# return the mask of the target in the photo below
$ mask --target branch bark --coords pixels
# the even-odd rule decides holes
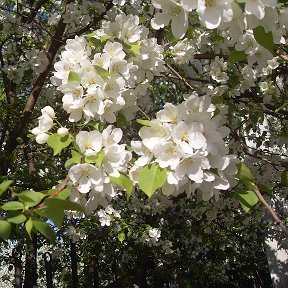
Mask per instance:
[[[61,17],[56,28],[56,30],[49,47],[47,53],[47,63],[45,69],[36,79],[31,92],[28,98],[27,102],[23,111],[15,125],[9,134],[4,150],[7,157],[4,161],[2,171],[0,171],[2,175],[6,175],[8,170],[9,165],[11,161],[11,157],[12,153],[16,148],[18,144],[16,140],[19,137],[21,137],[24,130],[29,121],[37,101],[39,97],[46,80],[52,67],[54,59],[59,49],[65,42],[69,38],[73,38],[77,35],[80,35],[86,32],[97,23],[102,20],[107,11],[113,7],[113,3],[111,0],[106,7],[105,11],[97,17],[90,23],[82,29],[73,34],[69,35],[69,37],[64,38],[65,29],[67,25],[64,21],[63,17]]]
[[[253,189],[259,200],[266,208],[270,214],[272,218],[276,225],[279,225],[288,240],[288,230],[285,224],[283,223],[274,210],[271,206],[265,199],[258,188],[255,184],[251,184],[253,185]]]

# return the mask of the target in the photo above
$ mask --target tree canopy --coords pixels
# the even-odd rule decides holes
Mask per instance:
[[[17,264],[9,255],[11,249],[26,257],[24,288],[37,285],[37,251],[51,250],[57,272],[54,281],[56,286],[73,287],[75,281],[82,287],[195,287],[268,287],[272,284],[269,276],[264,240],[270,238],[285,242],[288,236],[286,225],[288,173],[287,164],[287,60],[288,3],[283,0],[172,0],[34,1],[2,0],[0,4],[0,61],[1,67],[0,130],[0,235],[3,245],[2,262],[13,262],[16,276]],[[77,249],[79,278],[71,282],[65,266],[73,248]],[[43,263],[38,263],[38,277],[42,277]],[[22,288],[23,270],[19,279]]]

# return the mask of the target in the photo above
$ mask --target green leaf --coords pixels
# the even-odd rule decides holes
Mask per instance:
[[[27,217],[25,215],[18,211],[12,211],[8,213],[8,216],[7,221],[14,224],[19,224],[24,223],[27,219]]]
[[[232,65],[236,63],[241,61],[246,60],[248,55],[243,51],[238,51],[235,49],[231,51],[228,57],[229,64]]]
[[[251,208],[257,204],[259,200],[256,194],[252,191],[249,191],[239,190],[234,194],[235,198],[239,200],[241,206],[245,212],[248,212]]]
[[[85,35],[83,36],[88,39],[95,36],[96,35],[96,31],[94,31]]]
[[[120,232],[117,236],[119,241],[122,243],[125,239],[125,233],[124,232]]]
[[[127,193],[127,198],[129,199],[132,193],[133,189],[133,183],[130,178],[126,175],[121,173],[120,176],[121,177],[115,177],[109,176],[109,177],[111,181],[119,186],[124,189]]]
[[[112,36],[108,35],[101,35],[100,38],[101,42],[105,42],[110,39],[111,39]]]
[[[81,82],[81,78],[80,77],[76,72],[70,71],[68,78],[68,82],[70,83],[71,82],[75,82],[79,83]]]
[[[65,162],[65,168],[69,168],[70,167],[74,164],[78,164],[81,163],[82,157],[82,155],[76,151],[74,150],[71,151],[72,157]]]
[[[54,199],[48,198],[45,201],[46,205],[49,207],[57,207],[55,208],[61,207],[66,210],[70,210],[77,211],[85,213],[85,208],[79,204],[68,200],[59,199],[55,198]]]
[[[4,180],[0,185],[0,196],[6,191],[13,182],[12,180]]]
[[[270,30],[267,34],[265,31],[264,27],[260,26],[259,26],[253,29],[254,38],[258,43],[259,44],[268,50],[273,54],[274,54],[273,47],[274,45],[273,34]]]
[[[16,139],[17,143],[22,144],[23,143],[23,139],[21,137],[17,137]]]
[[[55,199],[59,199],[66,200],[68,199],[71,193],[71,190],[68,188],[64,189],[55,197]]]
[[[96,37],[91,37],[88,42],[87,44],[90,46],[95,47],[97,47],[101,45],[102,44],[100,39],[94,38]]]
[[[260,191],[261,191],[266,194],[271,195],[272,195],[273,190],[272,189],[271,187],[263,183],[258,183],[257,185]]]
[[[116,117],[116,121],[117,127],[122,128],[123,128],[127,127],[127,122],[126,118],[122,113],[118,113]]]
[[[99,166],[101,165],[105,157],[105,151],[103,149],[101,150],[95,155],[86,156],[85,158],[85,162],[88,163],[96,163],[98,167]]]
[[[223,104],[224,102],[224,98],[221,96],[213,96],[211,99],[212,104],[216,105],[217,104]]]
[[[238,169],[238,171],[237,176],[239,177],[239,181],[245,184],[248,184],[254,181],[254,178],[249,168],[243,163],[240,163],[236,165]]]
[[[24,207],[23,203],[16,201],[12,201],[8,202],[3,205],[2,204],[2,209],[6,211],[13,210],[13,211],[16,210],[23,210],[24,208]]]
[[[150,120],[138,119],[137,118],[137,122],[142,125],[145,126],[149,126],[150,128],[151,124],[151,121]]]
[[[40,209],[36,210],[36,213],[41,216],[46,218],[52,220],[55,225],[60,229],[62,225],[64,217],[64,208],[62,207],[48,206],[50,207],[44,207]]]
[[[20,193],[19,193],[18,197],[24,204],[26,209],[27,208],[33,207],[39,204],[46,195],[40,192],[37,192],[28,190]]]
[[[52,227],[48,224],[39,219],[32,219],[33,226],[35,227],[37,231],[38,231],[46,238],[51,242],[54,243],[56,239],[56,235],[55,232]]]
[[[140,55],[141,51],[141,44],[138,42],[136,42],[129,45],[131,46],[129,50],[135,54],[136,55]]]
[[[62,150],[63,149],[70,145],[70,144],[72,141],[72,136],[69,134],[62,136],[56,133],[50,135],[47,142],[48,146],[52,148],[54,152],[53,154],[54,156],[60,153]]]
[[[11,224],[8,222],[4,220],[0,220],[0,237],[5,239],[9,239],[11,232]]]
[[[281,175],[281,184],[284,186],[288,186],[288,171],[286,170],[282,172]]]
[[[144,193],[149,197],[151,197],[156,190],[164,185],[166,181],[167,177],[167,170],[159,167],[158,163],[155,163],[148,165],[141,170],[139,174],[138,181],[139,186]]]
[[[103,78],[107,78],[107,77],[111,76],[111,73],[102,67],[97,65],[94,65],[95,71],[96,69],[97,74]]]
[[[25,224],[25,228],[30,238],[31,238],[31,235],[33,227],[32,219],[30,217]]]

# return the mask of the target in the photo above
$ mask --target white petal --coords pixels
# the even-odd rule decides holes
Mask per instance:
[[[154,17],[151,21],[151,25],[153,29],[158,30],[163,27],[168,25],[170,21],[171,18],[169,14],[165,13],[156,13]]]
[[[176,16],[172,18],[171,26],[173,35],[177,38],[183,38],[186,32],[188,27],[188,22],[187,15],[183,10],[183,13],[181,13]]]
[[[206,8],[204,13],[202,16],[201,14],[199,15],[201,20],[204,22],[205,26],[209,29],[213,29],[217,28],[220,24],[221,20],[221,16],[218,10],[215,9],[211,7],[207,7],[209,8]]]

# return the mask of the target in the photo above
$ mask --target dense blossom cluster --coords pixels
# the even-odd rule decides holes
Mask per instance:
[[[100,133],[99,131],[80,131],[76,136],[76,143],[83,154],[87,157],[86,160],[89,163],[83,163],[77,164],[71,167],[68,173],[69,177],[76,187],[71,197],[75,201],[81,202],[86,208],[86,212],[89,214],[97,207],[99,203],[103,206],[107,205],[107,197],[110,199],[116,196],[116,191],[113,184],[111,182],[109,176],[118,177],[120,176],[120,172],[126,172],[128,162],[132,157],[131,152],[126,150],[125,144],[119,144],[123,134],[120,128],[114,128],[110,125]],[[86,201],[85,194],[89,193],[88,201]]]
[[[133,262],[137,279],[147,277],[147,288],[155,280],[149,275],[160,274],[168,267],[175,269],[167,283],[172,287],[186,286],[179,279],[193,268],[193,278],[198,270],[209,276],[216,275],[210,283],[220,287],[218,276],[228,283],[232,268],[234,276],[236,262],[247,254],[253,268],[259,251],[266,227],[258,196],[257,189],[272,206],[281,208],[276,211],[282,219],[287,218],[286,206],[281,204],[282,199],[286,199],[288,185],[287,154],[287,62],[288,2],[282,0],[173,0],[33,1],[2,0],[0,5],[1,43],[0,59],[2,82],[0,137],[1,163],[1,214],[0,237],[14,237],[14,231],[41,232],[45,237],[54,235],[48,224],[53,221],[57,228],[61,226],[65,210],[72,209],[67,220],[68,228],[62,235],[82,245],[87,237],[87,254],[102,245],[97,268],[103,286],[110,286],[114,268],[109,265],[117,257],[117,279]],[[142,256],[147,252],[147,260],[156,259],[153,273],[148,265],[144,277],[137,269]],[[21,194],[24,189],[33,196],[40,189],[32,204]],[[61,185],[49,189],[67,175]],[[33,140],[40,144],[48,144],[39,148]],[[42,112],[34,123],[37,111]],[[176,268],[178,259],[184,262]],[[34,125],[30,135],[25,134]],[[172,253],[172,258],[162,256]],[[19,226],[14,230],[11,223]],[[247,243],[252,244],[250,252]]]
[[[271,32],[275,43],[284,43],[283,35],[287,27],[284,17],[286,10],[280,10],[281,18],[272,11],[277,1],[247,1],[242,12],[240,5],[231,0],[223,1],[172,1],[152,0],[156,13],[151,22],[151,27],[157,30],[171,23],[172,32],[176,38],[183,38],[188,30],[188,18],[196,13],[201,24],[191,32],[195,37],[187,38],[174,42],[167,50],[167,62],[180,64],[185,73],[195,79],[200,76],[203,81],[203,86],[196,86],[193,93],[184,95],[184,101],[177,105],[166,103],[161,111],[157,112],[156,119],[146,122],[139,132],[141,141],[132,140],[133,157],[123,144],[119,144],[122,138],[122,131],[118,128],[107,127],[103,131],[84,129],[76,135],[75,142],[83,158],[81,162],[71,167],[68,174],[75,186],[71,199],[85,205],[89,214],[99,204],[107,206],[107,200],[116,196],[115,184],[111,183],[110,177],[119,177],[127,173],[136,187],[143,167],[155,163],[167,171],[167,181],[161,188],[163,195],[177,195],[185,191],[189,196],[199,190],[203,200],[209,200],[214,194],[218,200],[220,190],[228,190],[237,183],[235,176],[237,159],[235,155],[230,155],[224,139],[229,133],[229,129],[225,126],[227,109],[223,106],[212,105],[210,100],[227,92],[232,97],[255,87],[255,81],[262,75],[270,75],[278,66],[279,59],[273,55],[271,50],[256,39],[254,28],[261,24],[267,32]],[[155,76],[160,76],[167,72],[164,63],[164,48],[157,44],[156,38],[149,38],[149,29],[140,23],[139,15],[112,14],[101,22],[101,28],[88,35],[68,40],[58,62],[54,64],[55,72],[50,81],[64,94],[62,100],[64,109],[69,115],[69,121],[87,124],[91,121],[98,121],[105,127],[106,123],[116,123],[118,115],[123,115],[127,121],[133,119],[140,103],[147,95],[147,90]],[[207,29],[219,28],[219,41],[215,42],[214,52],[228,54],[231,48],[236,56],[246,60],[240,71],[235,69],[231,60],[217,55],[210,60],[195,59],[195,53],[210,53],[213,48],[209,43],[215,35]],[[44,111],[39,120],[39,126],[32,130],[38,143],[45,143],[49,137],[48,133],[53,125],[53,118]],[[65,127],[59,127],[58,134],[64,137],[70,131]],[[273,27],[265,25],[268,16],[276,19]],[[231,85],[231,73],[240,79],[239,83]],[[268,85],[264,80],[259,88],[264,92],[268,91]],[[115,5],[123,6],[126,1],[116,1]],[[233,29],[233,22],[238,29]]]
[[[175,37],[182,38],[187,31],[189,24],[189,13],[196,11],[203,26],[209,29],[221,28],[229,23],[237,22],[237,26],[244,26],[244,16],[241,11],[239,5],[232,0],[226,0],[222,1],[212,0],[207,1],[203,0],[195,0],[189,1],[183,0],[179,1],[167,0],[169,1],[161,0],[153,0],[152,3],[158,11],[152,20],[151,24],[153,28],[157,30],[166,26],[171,22],[171,29]],[[256,22],[263,19],[277,5],[277,0],[270,1],[268,0],[247,0],[245,4],[245,8],[246,15],[250,17],[248,20]],[[239,29],[239,27],[231,27],[231,29]]]
[[[115,22],[102,22],[102,28],[93,33],[88,37],[77,37],[72,40],[68,40],[64,50],[61,55],[61,60],[54,65],[56,71],[51,79],[52,81],[64,95],[62,100],[64,110],[70,114],[69,120],[72,122],[78,122],[83,116],[87,121],[94,119],[104,122],[113,123],[116,121],[116,114],[121,110],[129,120],[133,117],[133,113],[137,110],[137,97],[146,94],[148,80],[152,80],[154,76],[164,71],[164,65],[162,53],[163,49],[157,42],[155,38],[148,38],[149,29],[139,24],[139,16],[120,14],[115,18]],[[100,52],[97,52],[98,46],[103,47]]]
[[[207,201],[214,195],[218,196],[218,190],[226,190],[235,184],[233,177],[237,171],[236,166],[237,160],[235,155],[228,155],[228,149],[225,145],[223,138],[230,132],[227,128],[222,126],[226,119],[220,114],[214,117],[215,107],[210,101],[210,97],[204,96],[200,97],[195,93],[191,95],[185,95],[186,100],[177,106],[170,103],[165,104],[163,110],[158,112],[155,119],[150,121],[148,127],[142,127],[139,132],[142,141],[132,141],[131,145],[135,152],[140,156],[131,170],[131,175],[141,167],[152,162],[157,162],[161,168],[168,168],[167,184],[161,189],[165,195],[176,194],[186,191],[189,196],[196,188],[202,192],[202,198]],[[137,183],[137,176],[133,179]]]

